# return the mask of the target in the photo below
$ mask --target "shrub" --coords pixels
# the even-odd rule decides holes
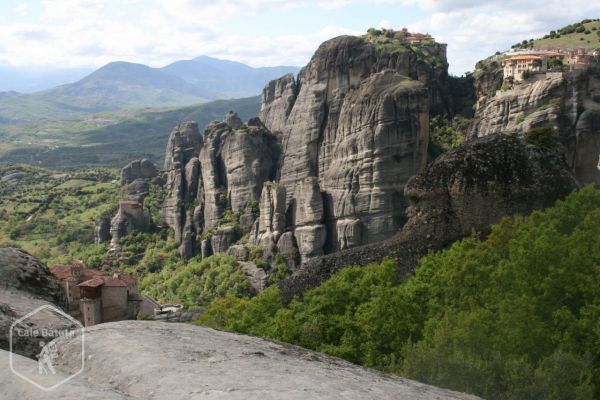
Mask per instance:
[[[149,275],[143,279],[140,286],[143,292],[161,302],[176,303],[181,303],[189,307],[195,307],[209,304],[217,298],[227,295],[241,297],[247,297],[252,295],[253,291],[241,267],[234,257],[224,254],[217,254],[201,260],[194,258],[186,264],[182,263],[168,266],[158,273]]]
[[[543,125],[538,127],[533,128],[525,134],[525,138],[528,143],[535,145],[541,148],[551,148],[557,146],[558,142],[558,135],[555,129],[552,125]]]

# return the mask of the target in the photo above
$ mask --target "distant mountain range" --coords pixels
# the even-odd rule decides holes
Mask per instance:
[[[77,81],[34,93],[24,94],[13,92],[0,92],[0,123],[9,124],[53,119],[70,118],[93,113],[117,111],[125,109],[164,106],[178,106],[219,99],[231,99],[258,95],[267,82],[291,72],[296,74],[301,68],[290,66],[254,68],[241,63],[202,56],[194,59],[178,61],[161,68],[153,68],[145,65],[126,62],[113,62],[106,65]],[[0,84],[3,80],[2,75],[4,70],[0,69]]]

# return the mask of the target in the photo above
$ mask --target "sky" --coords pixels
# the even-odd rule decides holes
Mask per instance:
[[[321,42],[342,34],[362,34],[370,27],[407,28],[411,31],[431,34],[439,41],[448,44],[448,56],[451,74],[460,75],[473,69],[475,62],[524,39],[542,36],[552,30],[583,19],[600,17],[600,2],[596,0],[545,1],[515,0],[489,1],[463,0],[163,0],[1,0],[0,5],[0,64],[23,67],[56,68],[96,68],[114,60],[136,62],[158,67],[177,60],[206,55],[243,62],[252,66],[305,65]]]

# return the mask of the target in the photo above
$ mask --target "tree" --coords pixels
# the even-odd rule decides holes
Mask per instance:
[[[533,76],[533,72],[530,70],[524,70],[522,74],[522,79],[526,80],[527,79],[531,78]]]

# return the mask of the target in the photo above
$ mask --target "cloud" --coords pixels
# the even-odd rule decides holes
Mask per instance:
[[[384,6],[398,6],[399,13],[406,7],[418,8],[428,16],[409,25],[410,30],[430,33],[447,44],[451,71],[458,74],[471,69],[476,61],[521,40],[539,36],[551,30],[600,13],[600,3],[592,1],[571,0],[567,9],[563,0],[546,0],[542,10],[538,1],[528,0],[481,1],[476,0],[178,0],[43,0],[33,14],[33,6],[15,8],[15,15],[28,12],[27,22],[15,20],[0,25],[0,63],[27,66],[97,67],[110,61],[123,60],[161,66],[178,59],[207,54],[260,66],[285,64],[304,65],[322,41],[341,34],[362,34],[362,22],[370,26],[380,20],[379,26],[393,27],[394,16],[388,13],[378,16],[374,21],[351,21],[306,28],[303,24],[312,14],[345,7]],[[288,32],[274,34],[270,27],[269,12],[284,15],[291,28]]]
[[[44,29],[40,29],[36,27],[31,28],[26,28],[22,30],[16,30],[14,33],[15,37],[24,41],[47,41],[52,39],[52,33]]]

